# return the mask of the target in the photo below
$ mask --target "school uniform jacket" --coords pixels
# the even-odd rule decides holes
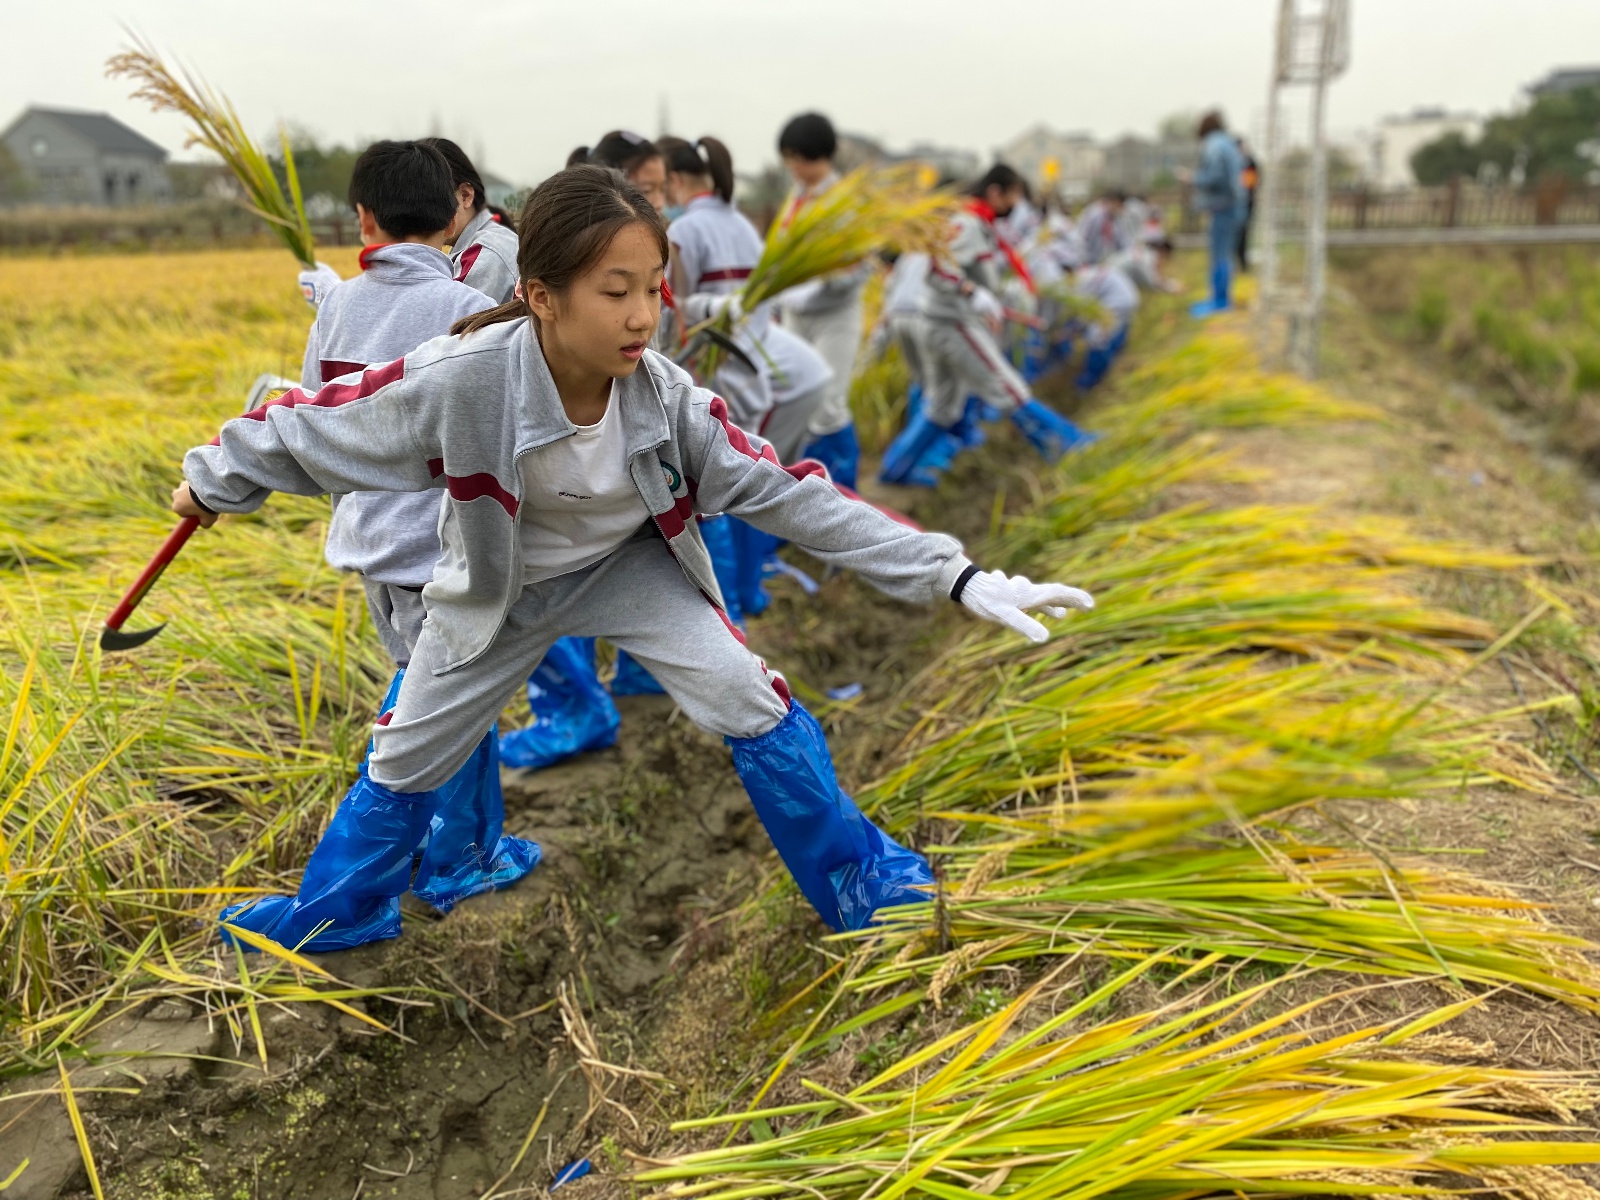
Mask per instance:
[[[943,252],[931,259],[922,304],[923,314],[934,319],[967,321],[977,319],[971,301],[960,292],[963,284],[969,282],[998,294],[1001,286],[998,262],[1002,256],[992,223],[972,207],[961,212],[952,222]]]
[[[184,472],[198,501],[217,512],[253,512],[273,490],[304,494],[384,489],[444,494],[439,527],[442,551],[423,598],[448,654],[439,675],[466,665],[486,651],[522,590],[520,458],[574,432],[526,317],[460,337],[434,339],[404,357],[309,396],[297,389],[225,425],[216,441],[186,454]],[[733,426],[724,402],[663,356],[647,350],[638,369],[616,386],[632,478],[656,527],[690,582],[715,603],[721,598],[695,515],[730,512],[828,562],[862,575],[892,597],[925,602],[948,594],[969,563],[955,539],[909,527],[832,483],[819,463],[803,461],[785,468],[764,441]]]
[[[478,212],[457,238],[451,248],[450,257],[453,279],[482,291],[498,304],[511,300],[517,281],[518,234],[485,209]]]
[[[456,320],[495,306],[490,297],[451,278],[450,260],[439,250],[421,244],[399,243],[367,247],[361,255],[362,274],[334,286],[320,307],[309,337],[302,369],[301,389],[310,395],[336,379],[363,372],[370,365],[391,362],[425,342],[445,334]],[[325,547],[326,560],[337,569],[355,571],[379,583],[418,588],[429,581],[440,549],[436,532],[440,507],[436,495],[375,491],[335,496]]]

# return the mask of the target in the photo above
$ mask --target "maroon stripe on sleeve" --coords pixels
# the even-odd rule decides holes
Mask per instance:
[[[477,499],[487,497],[493,499],[503,507],[509,516],[515,519],[519,506],[517,498],[501,486],[498,480],[491,473],[482,472],[460,477],[446,475],[447,488],[451,497],[458,502],[467,503]]]
[[[672,509],[654,515],[655,522],[662,535],[669,540],[683,533],[687,527],[687,523],[694,515],[693,503],[689,497],[674,497],[674,505]]]
[[[454,277],[457,282],[464,282],[482,251],[482,243],[475,243],[464,251],[460,257],[458,273]]]
[[[368,364],[361,362],[349,362],[333,360],[321,360],[319,367],[322,378],[325,383],[349,374],[353,374],[363,371]]]
[[[444,465],[442,457],[427,460],[427,467],[432,478],[437,478],[444,474]]]
[[[321,407],[337,407],[369,396],[403,377],[405,364],[402,358],[389,363],[366,369],[357,382],[329,384],[308,396],[302,388],[293,388],[263,405],[244,414],[235,419],[265,421],[268,410],[278,407],[294,407],[302,405]],[[220,444],[220,433],[211,444]]]
[[[706,272],[700,276],[699,283],[746,280],[751,274],[752,268],[728,268]]]

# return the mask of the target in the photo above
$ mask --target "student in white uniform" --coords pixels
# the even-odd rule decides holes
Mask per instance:
[[[671,256],[669,279],[679,315],[691,326],[732,303],[762,256],[764,239],[732,202],[735,184],[731,155],[718,139],[707,136],[694,143],[667,137],[659,143],[666,159],[668,202],[685,210],[668,227]],[[737,313],[733,338],[757,369],[753,372],[727,355],[711,383],[728,401],[735,424],[766,439],[783,463],[800,462],[812,420],[834,376],[827,362],[800,337],[776,324],[766,306],[748,314]],[[766,562],[775,557],[777,543],[744,522],[730,519],[737,557],[737,600],[743,617],[758,616],[770,602],[762,583]]]
[[[862,293],[875,267],[871,259],[794,289],[779,298],[784,324],[810,343],[830,366],[834,375],[809,423],[810,442],[804,449],[805,456],[824,463],[834,481],[855,488],[858,474],[859,446],[849,402],[851,382],[863,334]],[[805,113],[790,120],[778,135],[779,154],[795,185],[778,219],[785,225],[809,203],[840,180],[832,162],[837,151],[837,136],[831,121],[820,113]]]
[[[993,337],[1005,310],[997,294],[1001,286],[998,261],[1007,257],[993,229],[995,218],[1009,213],[1022,193],[1020,176],[1005,164],[996,164],[973,188],[966,207],[952,223],[945,251],[931,261],[923,296],[915,348],[923,403],[884,454],[880,476],[885,483],[918,482],[917,473],[927,454],[940,452],[950,432],[964,415],[971,394],[1011,417],[1041,454],[1052,460],[1087,440],[1087,436],[1066,418],[1040,402],[998,348]]]

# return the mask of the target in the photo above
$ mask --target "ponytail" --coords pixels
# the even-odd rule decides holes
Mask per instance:
[[[564,167],[569,168],[579,164],[590,162],[590,148],[586,145],[580,145],[568,154]]]
[[[736,184],[731,154],[720,140],[710,136],[702,136],[697,144],[705,153],[705,160],[717,195],[726,202],[732,203]]]
[[[707,177],[711,180],[715,194],[725,202],[732,203],[736,184],[730,152],[718,138],[705,136],[694,143],[674,137],[660,139],[658,144],[666,160],[667,169],[671,172],[699,177]]]
[[[579,164],[551,176],[530,193],[515,224],[520,238],[517,260],[518,294],[501,305],[459,320],[451,328],[451,334],[460,335],[532,315],[522,292],[525,281],[537,280],[559,295],[600,260],[618,233],[629,225],[642,224],[655,237],[664,269],[668,258],[668,245],[664,221],[654,207],[619,171],[592,164]]]

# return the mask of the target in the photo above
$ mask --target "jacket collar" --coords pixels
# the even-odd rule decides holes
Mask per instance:
[[[487,207],[476,213],[470,222],[460,233],[451,247],[451,256],[455,257],[476,240],[477,236],[487,225],[496,223],[493,215]]]
[[[993,225],[997,215],[992,207],[981,198],[973,197],[967,201],[966,210],[976,215],[988,225]]]
[[[513,335],[518,339],[523,402],[516,409],[516,453],[542,446],[572,433],[575,428],[567,417],[530,320],[525,317],[516,322],[523,328]],[[631,376],[617,380],[612,402],[619,403],[628,457],[663,444],[670,438],[665,406],[652,381],[643,359]]]
[[[359,260],[362,269],[368,276],[384,282],[413,282],[435,276],[452,277],[449,258],[440,250],[420,243],[389,243],[369,246],[362,250]]]

